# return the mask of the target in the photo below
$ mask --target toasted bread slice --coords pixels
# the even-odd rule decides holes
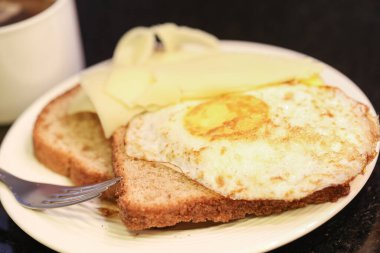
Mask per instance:
[[[274,200],[256,200],[252,201],[238,200],[232,200],[224,197],[187,178],[183,175],[161,164],[135,159],[127,156],[125,150],[125,136],[126,128],[119,128],[112,137],[113,157],[113,163],[115,174],[123,178],[117,189],[119,207],[121,219],[130,230],[140,230],[155,227],[171,226],[181,222],[202,222],[207,221],[224,222],[245,217],[246,215],[261,216],[274,214],[312,204],[337,201],[341,197],[349,193],[349,183],[325,188],[299,200],[292,201]]]
[[[123,177],[117,191],[121,219],[130,230],[140,230],[155,227],[162,227],[171,226],[181,222],[202,222],[206,221],[223,222],[242,218],[248,215],[259,216],[269,215],[312,204],[335,201],[349,193],[349,182],[325,188],[302,199],[293,201],[271,200],[257,200],[253,201],[233,200],[224,197],[189,179],[185,176],[161,164],[132,158],[127,156],[125,150],[125,127],[118,129],[112,137],[112,150],[110,140],[105,139],[98,117],[92,113],[80,113],[72,115],[67,114],[69,104],[79,93],[81,88],[77,86],[48,103],[38,117],[34,127],[33,135],[34,151],[39,161],[52,170],[70,178],[77,185],[93,183],[105,180],[114,177],[114,170],[116,175]],[[114,198],[114,187],[106,192],[105,198]]]
[[[79,113],[72,115],[68,115],[67,111],[71,101],[79,94],[81,88],[79,85],[59,96],[46,105],[39,115],[35,124],[33,132],[33,142],[35,155],[40,162],[50,169],[60,174],[68,177],[77,185],[81,185],[95,183],[109,179],[114,177],[111,160],[112,154],[110,142],[105,138],[97,115],[93,113]],[[114,189],[110,188],[103,196],[107,198],[114,198]]]

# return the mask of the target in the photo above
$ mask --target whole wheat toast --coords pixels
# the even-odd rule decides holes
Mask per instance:
[[[210,190],[181,174],[161,164],[157,163],[134,159],[127,156],[125,150],[125,127],[118,129],[114,134],[111,141],[105,138],[98,118],[94,113],[67,114],[68,107],[73,98],[79,94],[81,88],[77,86],[53,100],[43,109],[36,121],[33,133],[34,152],[39,161],[52,170],[68,177],[77,185],[99,182],[111,178],[115,174],[124,178],[117,187],[118,204],[121,218],[129,230],[140,230],[155,227],[162,227],[171,226],[181,222],[202,222],[206,221],[221,222],[242,218],[248,215],[259,216],[274,214],[312,204],[335,201],[349,193],[349,183],[328,187],[302,199],[293,201],[271,200],[261,200],[249,201],[228,199]],[[105,196],[109,198],[114,196],[114,189],[110,189]]]
[[[79,84],[48,103],[41,112],[36,121],[33,132],[33,138],[34,152],[37,159],[48,168],[60,174],[68,177],[77,185],[81,185],[95,183],[109,179],[114,177],[111,161],[111,146],[109,141],[105,138],[97,115],[89,112],[70,115],[67,112],[71,101],[81,92]],[[114,188],[111,187],[103,196],[110,199],[114,198]]]
[[[295,208],[303,207],[309,204],[316,204],[326,202],[335,202],[341,197],[347,195],[350,189],[349,182],[341,185],[330,186],[301,199],[292,201],[274,200],[234,200],[224,197],[189,179],[182,174],[161,164],[135,159],[127,156],[125,150],[125,136],[126,128],[122,127],[115,132],[112,138],[113,156],[113,163],[115,174],[123,177],[117,188],[117,201],[120,211],[120,218],[130,230],[140,230],[155,227],[162,227],[171,226],[181,222],[203,222],[207,221],[222,222],[243,218],[248,215],[259,216],[271,215]]]

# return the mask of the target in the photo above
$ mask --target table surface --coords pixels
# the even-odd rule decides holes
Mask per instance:
[[[380,2],[375,0],[364,0],[359,2],[354,0],[342,0],[332,1],[328,0],[310,1],[296,0],[282,1],[270,0],[266,1],[252,0],[235,2],[232,6],[230,1],[218,1],[217,12],[214,3],[201,0],[184,1],[166,0],[157,1],[145,0],[117,1],[91,0],[78,0],[77,3],[87,66],[110,57],[116,41],[126,30],[138,25],[150,25],[169,21],[204,29],[223,39],[233,39],[263,42],[293,49],[311,55],[333,66],[347,75],[365,92],[378,112],[380,108],[380,51],[378,46],[380,42]],[[380,179],[380,169],[378,164],[366,185],[350,204],[330,220],[312,232],[272,252],[380,252]],[[13,222],[0,204],[0,253],[27,252],[54,252],[30,237]],[[0,126],[0,141],[2,140],[10,126]]]

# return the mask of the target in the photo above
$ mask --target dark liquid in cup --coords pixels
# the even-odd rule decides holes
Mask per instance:
[[[0,26],[3,26],[15,23],[29,18],[41,12],[46,9],[54,3],[54,0],[0,0]]]

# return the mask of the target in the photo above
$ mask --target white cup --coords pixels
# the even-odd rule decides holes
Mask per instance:
[[[12,24],[0,27],[0,124],[8,124],[14,121],[20,113],[30,105],[34,100],[51,87],[55,85],[59,82],[82,69],[84,65],[83,54],[74,0],[56,0],[53,4],[45,10],[38,14],[25,20]]]

